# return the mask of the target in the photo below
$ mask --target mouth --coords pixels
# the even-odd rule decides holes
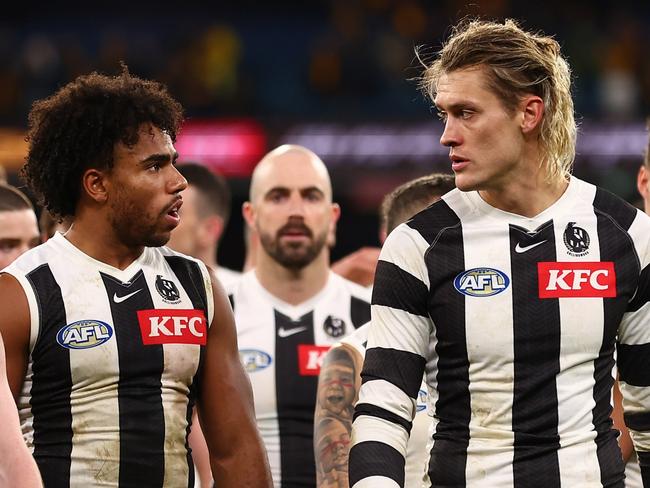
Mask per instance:
[[[467,159],[461,156],[457,155],[450,155],[450,159],[452,163],[452,170],[455,172],[460,171],[469,165],[470,161]]]
[[[180,221],[179,210],[183,203],[182,198],[179,197],[166,211],[165,216],[169,222],[176,226]]]
[[[295,227],[297,226],[288,227],[288,226],[281,229],[278,233],[279,237],[285,237],[290,239],[311,238],[311,231],[305,226]]]

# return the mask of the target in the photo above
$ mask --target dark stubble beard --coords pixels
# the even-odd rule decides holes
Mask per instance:
[[[165,245],[169,240],[171,233],[156,234],[156,223],[148,222],[141,209],[137,208],[125,198],[122,198],[117,201],[112,203],[112,213],[110,217],[110,222],[112,227],[120,242],[129,247],[159,247]],[[162,218],[166,210],[157,217]]]
[[[273,236],[258,229],[258,233],[260,238],[260,243],[269,256],[282,266],[293,271],[299,271],[315,260],[326,244],[327,240],[328,231],[326,230],[320,234],[312,237],[310,243],[306,245],[301,243],[281,243],[280,239],[284,228],[282,228]]]

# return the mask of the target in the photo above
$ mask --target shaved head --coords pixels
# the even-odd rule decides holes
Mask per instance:
[[[254,205],[268,190],[276,185],[277,167],[282,166],[290,171],[304,168],[313,173],[313,181],[324,194],[327,201],[332,202],[332,187],[328,171],[322,160],[312,151],[302,146],[289,144],[285,144],[274,149],[264,156],[254,169],[251,179],[249,198]]]
[[[329,236],[333,234],[340,211],[339,206],[332,202],[332,187],[327,169],[323,162],[315,153],[304,147],[296,145],[282,145],[269,153],[257,164],[251,179],[250,200],[243,205],[243,214],[248,224],[259,237],[261,245],[258,254],[258,269],[260,260],[269,259],[294,272],[300,271],[316,261],[315,266],[324,266],[329,270],[329,256],[326,244]]]

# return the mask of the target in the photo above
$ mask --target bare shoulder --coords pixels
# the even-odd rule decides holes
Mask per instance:
[[[5,336],[12,333],[12,329],[16,326],[28,328],[30,316],[29,313],[29,307],[25,293],[17,278],[10,274],[3,272],[0,276],[0,308],[3,312],[0,316],[0,330]]]
[[[27,298],[21,285],[15,277],[7,273],[2,273],[0,277],[0,308],[3,312],[0,316],[0,333],[4,341],[7,376],[12,392],[16,398],[22,386],[29,351],[30,331],[30,313]]]

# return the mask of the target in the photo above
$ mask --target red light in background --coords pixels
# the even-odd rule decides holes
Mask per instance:
[[[249,120],[205,120],[190,120],[185,122],[179,134],[175,145],[179,155],[179,160],[185,162],[192,161],[203,164],[227,177],[249,177],[257,163],[267,151],[267,138],[263,127],[255,121]]]

